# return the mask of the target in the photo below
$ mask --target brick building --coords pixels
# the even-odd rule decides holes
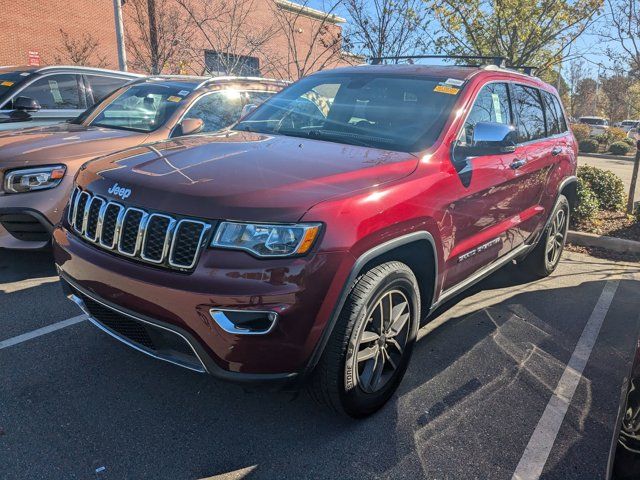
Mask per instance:
[[[235,73],[293,79],[316,70],[352,62],[351,58],[341,53],[341,25],[345,19],[286,0],[153,0],[157,10],[156,21],[161,40],[172,44],[170,58],[161,58],[162,73],[218,74]],[[51,64],[81,64],[117,69],[118,62],[113,0],[31,0],[27,2],[12,2],[0,0],[3,10],[0,23],[6,37],[0,44],[0,65]],[[123,9],[129,70],[149,73],[152,69],[148,30],[147,0],[125,0]],[[199,28],[198,24],[212,12],[204,10],[218,7],[225,9],[208,16],[221,18],[217,24],[206,23]],[[177,31],[181,33],[170,42],[166,38]],[[190,6],[190,13],[184,8]],[[165,52],[166,45],[160,45]]]

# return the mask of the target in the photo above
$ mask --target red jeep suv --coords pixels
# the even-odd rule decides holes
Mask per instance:
[[[309,76],[278,93],[226,131],[171,140],[119,152],[88,162],[78,173],[65,219],[54,231],[56,264],[69,297],[81,306],[96,326],[137,350],[190,369],[241,382],[306,383],[314,398],[345,414],[360,418],[377,410],[391,397],[406,370],[420,323],[435,308],[500,267],[514,260],[538,277],[550,274],[558,265],[576,192],[576,146],[555,89],[537,78],[498,66],[458,67],[415,65],[374,65],[334,69]]]

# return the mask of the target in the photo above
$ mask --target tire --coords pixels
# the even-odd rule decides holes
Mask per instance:
[[[536,277],[541,278],[548,276],[557,268],[565,245],[568,229],[570,217],[570,208],[568,200],[564,195],[560,195],[552,214],[550,222],[534,249],[519,263],[524,269]],[[552,240],[555,244],[551,245]]]
[[[405,373],[414,345],[420,317],[420,294],[417,280],[413,272],[406,264],[396,261],[391,261],[372,268],[358,278],[348,296],[320,360],[313,373],[308,389],[312,397],[319,403],[337,412],[356,418],[361,418],[376,412],[391,398]]]

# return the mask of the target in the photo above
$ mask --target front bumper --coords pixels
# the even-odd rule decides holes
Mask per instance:
[[[53,234],[55,259],[68,293],[84,303],[88,299],[153,331],[159,329],[180,340],[182,349],[170,348],[160,340],[161,348],[140,348],[140,344],[133,345],[119,332],[91,313],[91,308],[82,304],[99,327],[133,347],[153,356],[198,371],[204,371],[227,380],[258,382],[263,381],[292,381],[299,373],[304,371],[324,331],[352,264],[351,257],[347,252],[317,253],[304,258],[258,260],[243,252],[205,249],[193,272],[187,274],[151,266],[117,256],[86,243],[62,227],[57,227]],[[214,320],[211,312],[215,310],[276,312],[278,320],[264,334],[250,335],[231,331]],[[186,359],[183,354],[190,351],[191,355]]]
[[[49,244],[54,226],[60,221],[63,210],[68,200],[73,178],[68,172],[62,183],[55,188],[39,191],[15,194],[0,194],[0,248],[17,249],[41,249]]]

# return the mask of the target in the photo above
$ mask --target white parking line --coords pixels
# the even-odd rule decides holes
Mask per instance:
[[[513,475],[512,480],[537,480],[541,475],[581,377],[595,343],[600,330],[619,284],[617,279],[606,283],[595,307],[583,330],[582,334],[546,408],[533,433]]]
[[[38,329],[13,337],[6,340],[0,341],[0,350],[26,341],[58,330],[81,322],[87,319],[86,314],[82,314]]]

